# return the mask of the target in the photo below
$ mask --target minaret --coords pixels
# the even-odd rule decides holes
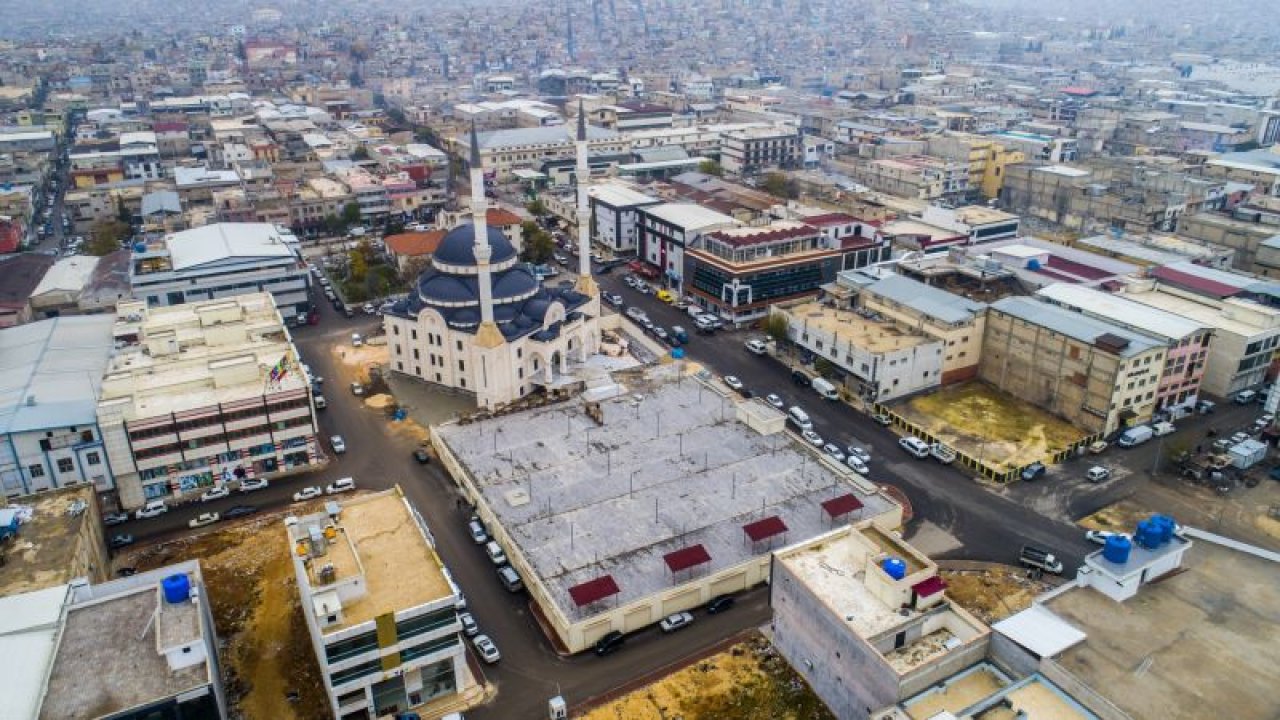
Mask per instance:
[[[572,17],[572,10],[567,2],[566,4],[567,35],[566,46],[567,52],[570,62],[576,62],[577,56]]]
[[[590,215],[588,189],[590,174],[588,162],[588,147],[584,106],[580,97],[578,111],[578,120],[576,142],[577,214],[579,274],[575,289],[582,294],[594,297],[598,290],[591,275],[590,256]]]
[[[477,330],[475,345],[484,348],[494,348],[504,343],[504,338],[494,322],[492,282],[489,264],[492,253],[488,240],[487,225],[487,203],[484,190],[484,178],[476,128],[473,122],[470,137],[470,165],[471,207],[474,236],[473,252],[477,265],[481,312],[481,324]]]

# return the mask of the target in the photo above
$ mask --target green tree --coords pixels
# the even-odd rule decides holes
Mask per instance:
[[[832,363],[824,357],[817,357],[814,362],[814,368],[818,375],[825,377],[829,376],[835,369]]]
[[[352,226],[360,223],[361,219],[360,206],[355,202],[349,202],[343,208],[342,214],[340,218],[344,228],[348,228]]]
[[[555,248],[553,237],[532,221],[527,221],[522,224],[522,260],[536,264],[544,264],[552,257]]]
[[[699,172],[718,177],[723,176],[724,172],[723,167],[717,161],[708,159],[701,162],[698,167]]]
[[[349,269],[348,276],[352,283],[358,283],[364,281],[368,273],[369,264],[365,253],[361,251],[360,247],[349,251]]]
[[[359,161],[368,160],[370,156],[367,148],[363,145],[358,145],[353,151],[351,155],[351,160]]]
[[[761,188],[770,194],[782,198],[793,199],[798,197],[798,190],[794,181],[789,178],[786,174],[779,172],[771,172],[766,174],[761,184]]]
[[[525,207],[527,211],[536,217],[541,217],[548,214],[548,210],[544,203],[538,197],[526,203]]]
[[[788,323],[786,318],[783,314],[775,312],[770,314],[766,320],[764,329],[767,334],[777,342],[781,344],[786,342],[788,338]]]
[[[117,219],[101,220],[93,225],[91,232],[91,239],[86,243],[85,253],[97,256],[103,256],[120,249],[124,241],[128,239],[131,229],[129,225]]]

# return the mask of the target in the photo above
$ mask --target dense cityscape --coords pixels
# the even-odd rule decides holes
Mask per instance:
[[[0,0],[0,510],[0,718],[11,720],[1054,720],[1272,719],[1279,716],[1280,444],[1280,4],[1258,2],[961,0],[569,0],[551,3],[47,2]]]

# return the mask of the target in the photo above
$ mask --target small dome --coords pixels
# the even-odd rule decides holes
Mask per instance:
[[[476,302],[478,294],[472,281],[455,276],[442,274],[435,271],[428,271],[419,278],[418,292],[423,301],[429,304],[434,303],[469,303]]]
[[[517,298],[538,290],[538,281],[525,268],[514,268],[498,274],[493,281],[493,297],[498,301],[507,298]]]
[[[449,314],[447,322],[450,326],[457,327],[471,327],[479,324],[480,319],[480,315],[477,310],[470,308],[461,308]]]
[[[456,266],[475,266],[474,245],[474,230],[471,222],[454,228],[447,233],[433,255],[433,260],[440,264]],[[491,265],[508,261],[516,257],[516,251],[504,234],[497,228],[487,226],[488,242],[492,250],[490,261]]]
[[[541,297],[533,299],[526,303],[522,313],[540,323],[545,316],[550,306],[550,301]]]

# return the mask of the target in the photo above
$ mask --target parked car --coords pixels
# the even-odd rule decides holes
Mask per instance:
[[[906,451],[918,459],[923,459],[929,457],[930,453],[930,446],[924,441],[914,436],[906,436],[899,439],[898,444]]]
[[[426,448],[420,446],[414,450],[413,455],[414,459],[420,464],[428,464],[430,461],[430,455]]]
[[[855,472],[861,475],[865,476],[869,475],[869,467],[865,462],[857,457],[851,455],[846,458],[846,464]]]
[[[1117,438],[1116,443],[1119,447],[1126,448],[1131,448],[1150,440],[1154,435],[1152,428],[1146,425],[1139,425],[1127,429]]]
[[[1022,469],[1020,475],[1022,480],[1026,482],[1031,482],[1046,474],[1047,469],[1043,463],[1036,461]]]
[[[362,336],[358,333],[352,333],[351,339],[351,343],[353,347],[361,347],[363,344],[363,340]]]
[[[501,566],[507,564],[507,558],[501,546],[495,541],[491,540],[485,544],[485,550],[488,557],[495,566]]]
[[[168,511],[166,503],[162,500],[150,500],[143,507],[138,509],[135,514],[137,519],[142,519],[156,517]]]
[[[489,540],[486,530],[481,522],[477,519],[472,519],[468,524],[468,530],[474,542],[479,545],[485,545]]]
[[[842,449],[836,443],[826,443],[822,448],[825,453],[834,459],[839,462],[844,462],[846,457]]]
[[[330,437],[330,444],[332,449],[335,454],[345,454],[346,450],[345,442],[341,435],[334,435]]]
[[[950,464],[956,459],[957,455],[953,449],[944,444],[939,442],[935,442],[930,447],[930,455],[943,464]]]
[[[1105,481],[1111,477],[1111,473],[1109,469],[1101,466],[1092,466],[1086,473],[1086,479],[1092,483],[1100,483]]]
[[[744,388],[744,385],[740,379],[732,375],[727,375],[723,377],[724,383],[733,390],[740,391]]]
[[[199,498],[199,502],[206,502],[228,497],[230,494],[230,488],[224,485],[221,485],[210,488],[202,493]]]
[[[1088,446],[1088,449],[1091,454],[1099,454],[1106,450],[1109,445],[1105,440],[1096,440]]]
[[[486,664],[493,664],[499,661],[501,657],[499,650],[490,638],[487,635],[481,634],[473,637],[472,640],[473,645],[481,658]]]
[[[293,501],[298,502],[309,500],[322,496],[322,491],[320,487],[316,486],[308,486],[293,494]]]
[[[807,429],[802,431],[802,437],[813,446],[821,448],[824,444],[824,439],[812,429]]]
[[[659,340],[665,342],[669,342],[669,334],[665,329],[659,326],[656,326],[651,329],[651,333]]]
[[[478,625],[470,613],[464,612],[458,614],[458,618],[464,633],[468,637],[473,637],[479,634],[479,629]]]
[[[129,514],[122,512],[114,512],[103,515],[103,521],[105,526],[113,526],[129,521]]]
[[[662,302],[669,304],[674,303],[676,296],[671,291],[665,289],[657,291],[656,298]]]
[[[625,636],[620,632],[615,630],[607,633],[595,642],[594,651],[597,656],[604,656],[612,653],[621,648],[625,642]]]
[[[1064,567],[1060,560],[1046,550],[1032,546],[1023,546],[1021,550],[1019,560],[1022,565],[1037,568],[1053,574],[1062,574]]]
[[[765,355],[767,352],[767,345],[764,341],[757,338],[747,340],[744,344],[745,348],[750,352],[757,355]]]
[[[220,515],[216,512],[203,513],[192,519],[188,523],[189,528],[198,528],[213,524],[220,520]]]
[[[130,534],[118,534],[109,540],[109,546],[113,549],[121,548],[134,543],[134,537]]]
[[[608,303],[616,308],[624,306],[624,298],[620,295],[613,293],[604,293],[603,296]]]
[[[694,621],[693,615],[687,612],[680,612],[669,615],[658,624],[663,633],[670,633],[687,626]]]
[[[633,306],[626,309],[625,314],[626,316],[635,322],[639,323],[647,319],[647,314],[642,309]]]
[[[1234,400],[1237,404],[1246,405],[1255,401],[1258,395],[1255,391],[1249,390],[1245,390],[1235,395]]]
[[[1087,540],[1104,546],[1108,539],[1112,537],[1123,537],[1127,539],[1132,539],[1131,535],[1127,533],[1101,530],[1089,530],[1084,534]]]
[[[1237,445],[1249,439],[1250,439],[1250,434],[1243,432],[1235,432],[1230,438],[1230,440],[1233,445]]]
[[[237,505],[223,513],[223,519],[231,519],[250,515],[255,513],[259,510],[256,506],[248,505]]]
[[[884,412],[880,412],[873,415],[872,418],[875,422],[884,426],[888,426],[892,424],[892,417],[888,414]]]
[[[239,488],[240,492],[245,493],[265,489],[269,486],[268,480],[264,478],[254,478],[250,479],[246,479],[242,481]]]
[[[327,495],[339,494],[343,492],[354,491],[356,488],[353,478],[349,477],[345,477],[334,481],[326,486],[324,492]]]
[[[322,410],[327,408],[327,401],[323,395],[313,395],[314,405],[317,410]]]
[[[732,596],[726,595],[720,595],[715,597],[707,604],[706,609],[709,614],[717,614],[725,611],[733,607],[735,600]]]
[[[846,452],[849,457],[855,457],[864,463],[869,463],[871,460],[871,455],[869,451],[862,447],[851,444],[847,447]]]
[[[373,315],[377,313],[377,308],[373,304],[369,303],[365,303],[363,306],[363,310],[366,315]]]
[[[350,387],[352,394],[358,397],[364,395],[364,389],[363,385],[357,382],[352,382]]]
[[[785,404],[781,397],[775,394],[770,394],[765,397],[765,401],[770,405],[778,409],[784,409]]]

